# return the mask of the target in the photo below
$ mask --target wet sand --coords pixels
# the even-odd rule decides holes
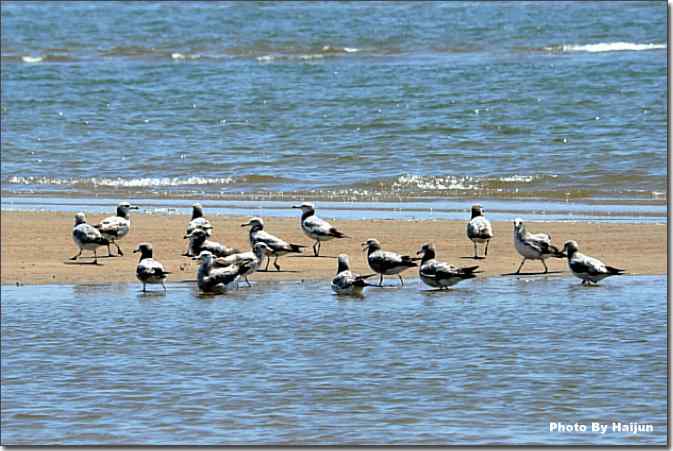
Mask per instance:
[[[182,215],[160,215],[132,214],[132,231],[119,243],[125,256],[99,259],[99,265],[89,264],[93,260],[86,257],[74,262],[67,260],[79,251],[71,239],[74,215],[69,213],[21,212],[1,212],[1,284],[46,284],[51,283],[78,284],[136,282],[135,273],[138,255],[131,253],[138,242],[152,242],[156,257],[171,273],[167,282],[194,281],[198,262],[182,256],[187,244],[183,237],[189,217]],[[313,257],[312,242],[299,228],[299,218],[269,218],[265,220],[267,231],[290,242],[307,246],[303,255],[280,257],[281,271],[259,272],[250,278],[254,281],[274,281],[331,279],[336,271],[336,255],[343,253],[349,254],[354,272],[370,273],[359,244],[369,238],[378,238],[384,249],[414,256],[423,242],[435,242],[439,259],[457,265],[479,265],[484,277],[515,272],[521,261],[512,244],[512,222],[493,222],[495,237],[490,243],[488,259],[472,260],[473,244],[466,238],[464,221],[439,221],[347,220],[329,222],[353,238],[328,241],[322,244],[320,259]],[[608,264],[625,269],[631,274],[665,274],[667,270],[667,237],[665,224],[551,223],[528,223],[529,232],[548,232],[559,247],[568,239],[576,239],[582,252],[599,258]],[[239,226],[249,218],[230,216],[209,216],[215,230],[211,239],[233,247],[248,250],[248,229]],[[551,270],[569,274],[566,261],[562,259],[551,259],[546,261]],[[528,261],[521,272],[538,272],[544,270],[540,262]],[[89,215],[88,222],[96,223],[107,215]],[[402,276],[416,277],[416,271],[409,269]],[[108,251],[103,247],[97,252],[105,257]],[[386,277],[392,284],[395,277]],[[92,254],[84,251],[85,257]]]

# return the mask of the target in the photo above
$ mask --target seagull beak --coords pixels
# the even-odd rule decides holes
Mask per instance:
[[[301,206],[297,205],[293,205],[292,208],[294,209],[301,208]]]
[[[420,250],[418,251],[417,251],[416,255],[420,255],[424,253],[424,251]]]
[[[241,227],[244,227],[252,225],[248,222],[248,223],[241,224]]]
[[[139,210],[140,208],[140,207],[136,205],[133,205],[128,208],[130,209]]]
[[[134,248],[133,253],[135,253],[139,252],[139,249],[135,249]]]
[[[188,234],[184,235],[183,239],[186,239],[191,238],[191,234]]]

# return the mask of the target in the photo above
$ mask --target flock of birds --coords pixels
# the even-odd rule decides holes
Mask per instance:
[[[198,286],[202,292],[221,292],[238,285],[241,278],[251,287],[248,277],[260,269],[265,258],[267,272],[272,258],[274,267],[280,272],[279,258],[289,253],[302,253],[306,246],[288,243],[264,230],[264,221],[256,216],[240,226],[249,228],[250,251],[241,251],[210,240],[214,226],[204,217],[202,204],[193,204],[192,218],[187,226],[184,238],[189,240],[187,250],[183,255],[200,261],[197,273]],[[383,286],[384,276],[397,276],[404,287],[402,272],[417,266],[420,278],[428,287],[447,289],[464,280],[476,277],[478,266],[460,267],[436,260],[436,251],[433,243],[424,243],[415,257],[384,250],[377,239],[369,239],[361,245],[367,253],[367,262],[374,273],[362,275],[351,272],[348,255],[338,255],[336,276],[330,286],[336,294],[361,294],[366,286]],[[515,274],[519,274],[527,260],[538,260],[544,265],[544,274],[549,272],[545,260],[552,257],[566,258],[571,272],[582,281],[582,285],[596,284],[606,277],[623,274],[624,270],[609,266],[597,259],[580,253],[576,241],[566,241],[562,249],[553,245],[550,236],[544,233],[532,234],[527,231],[521,219],[514,221],[513,245],[523,259]],[[124,255],[118,243],[130,230],[130,210],[139,208],[124,201],[117,206],[116,215],[104,219],[97,225],[87,224],[85,213],[76,213],[72,237],[80,252],[70,260],[80,259],[83,250],[93,251],[93,262],[97,264],[97,248],[107,246],[108,256],[113,257],[111,245],[116,245],[117,256]],[[321,243],[334,239],[351,238],[317,216],[312,203],[304,203],[292,207],[302,210],[300,225],[304,233],[315,242],[313,246],[314,256],[319,257]],[[146,284],[161,284],[164,290],[168,272],[161,263],[153,258],[153,249],[151,243],[139,243],[134,251],[141,253],[135,274],[146,292]],[[494,236],[491,224],[485,217],[481,205],[473,205],[471,211],[471,218],[467,225],[467,236],[474,244],[474,259],[487,258],[489,242]],[[379,274],[378,285],[369,283],[368,279]],[[479,257],[478,244],[484,244],[484,257]]]

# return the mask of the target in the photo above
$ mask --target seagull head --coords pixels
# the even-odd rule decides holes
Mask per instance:
[[[435,248],[433,244],[431,243],[424,243],[421,247],[419,251],[418,250],[417,255],[421,255],[423,257],[427,256],[431,258],[434,258],[435,254]]]
[[[517,231],[521,230],[524,226],[523,222],[520,218],[516,218],[514,221],[514,230]]]
[[[207,237],[207,232],[204,230],[200,228],[196,228],[190,233],[185,235],[183,239],[195,239],[193,240],[198,241],[205,240]]]
[[[123,217],[128,219],[128,216],[129,210],[133,209],[134,210],[138,210],[140,206],[132,205],[128,202],[124,201],[124,202],[119,203],[117,207],[117,216]]]
[[[272,255],[273,251],[266,243],[262,242],[256,242],[253,247],[253,253],[259,257]]]
[[[151,258],[153,253],[153,248],[151,244],[152,243],[148,243],[144,242],[143,243],[139,243],[132,253],[135,253],[140,252],[141,254],[141,258]]]
[[[471,218],[473,218],[484,215],[484,209],[478,204],[476,204],[471,207]]]
[[[293,205],[292,208],[299,209],[301,209],[303,213],[310,212],[315,210],[314,204],[306,202],[303,203],[299,205]]]
[[[264,228],[264,223],[262,219],[262,218],[257,217],[253,217],[247,223],[241,224],[241,227],[251,226],[255,228],[262,229]]]
[[[213,255],[210,251],[204,250],[203,249],[198,256],[192,257],[193,260],[199,260],[203,263],[209,264],[211,263],[213,259]]]
[[[192,214],[192,219],[195,219],[203,216],[203,206],[199,203],[194,203],[192,206],[193,211]]]
[[[375,239],[368,239],[366,242],[362,243],[362,247],[363,251],[368,249],[373,251],[374,250],[381,249],[381,245],[379,241]]]
[[[349,258],[347,254],[340,254],[338,257],[338,267],[337,274],[341,272],[346,271],[350,269]]]
[[[82,212],[80,212],[75,215],[75,226],[86,223],[86,217],[84,213]]]
[[[579,250],[577,242],[573,240],[569,240],[564,243],[563,252],[567,254],[571,258],[573,254]]]

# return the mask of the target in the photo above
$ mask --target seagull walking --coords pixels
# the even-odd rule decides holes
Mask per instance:
[[[550,235],[544,233],[534,234],[527,232],[522,220],[518,218],[514,220],[514,227],[513,238],[515,247],[517,251],[523,258],[521,263],[515,274],[519,274],[526,260],[540,260],[545,268],[544,274],[548,272],[548,268],[544,260],[551,257],[564,258],[565,254],[552,244]]]
[[[207,232],[202,229],[195,229],[189,234],[184,236],[185,239],[189,239],[189,246],[188,255],[198,256],[202,250],[207,250],[217,257],[224,257],[235,254],[240,253],[240,250],[228,247],[217,242],[213,241],[207,239]]]
[[[194,230],[198,229],[205,230],[207,238],[211,237],[212,233],[213,227],[209,221],[204,217],[203,208],[200,203],[196,203],[192,205],[192,217],[186,228],[186,235],[190,235]],[[189,247],[184,255],[187,256],[192,256],[195,255],[191,253],[191,247]]]
[[[251,246],[253,246],[258,242],[264,242],[271,250],[268,256],[265,271],[267,271],[269,266],[271,256],[275,257],[274,266],[278,272],[280,271],[280,267],[278,263],[278,258],[289,253],[302,253],[302,248],[306,247],[302,245],[291,244],[265,231],[264,230],[264,223],[262,219],[258,217],[253,217],[247,223],[241,224],[241,227],[246,227],[250,226],[249,239]]]
[[[141,254],[136,270],[136,276],[143,285],[143,292],[146,292],[146,284],[161,284],[165,293],[166,287],[164,281],[170,272],[166,271],[161,263],[153,258],[153,246],[149,243],[139,243],[133,253],[140,252]]]
[[[490,241],[494,236],[490,221],[485,218],[483,208],[479,205],[473,205],[471,211],[471,218],[467,225],[467,237],[473,242],[474,248],[474,258],[479,260],[478,251],[478,247],[477,243],[486,243],[484,253],[484,259],[487,255],[488,247]]]
[[[100,231],[102,236],[111,243],[107,245],[109,257],[113,256],[109,245],[114,243],[117,248],[117,256],[122,256],[124,255],[117,242],[127,235],[130,229],[131,222],[130,221],[129,210],[134,209],[136,210],[140,208],[127,202],[122,202],[117,206],[116,215],[105,218],[100,223],[94,226]]]
[[[424,243],[416,255],[421,255],[421,264],[419,267],[419,276],[424,283],[432,287],[444,289],[455,285],[463,280],[477,277],[475,273],[479,266],[465,267],[461,268],[442,262],[436,260],[436,251],[434,245],[430,243]]]
[[[583,254],[579,252],[579,248],[576,242],[571,240],[564,243],[563,251],[567,254],[568,264],[570,269],[574,275],[582,280],[582,285],[587,285],[596,284],[600,281],[608,277],[616,275],[623,275],[625,270],[612,267],[606,265],[601,261],[597,259]]]
[[[404,281],[400,274],[403,271],[409,268],[418,266],[414,261],[420,259],[401,255],[393,252],[383,251],[380,242],[375,239],[369,239],[363,244],[363,250],[367,250],[368,254],[367,260],[370,268],[380,275],[379,283],[379,287],[383,286],[383,275],[398,275],[402,286],[404,286]]]
[[[86,222],[86,218],[84,213],[80,212],[75,215],[75,224],[72,233],[73,240],[79,249],[79,252],[74,256],[69,259],[72,260],[77,260],[81,255],[83,250],[89,250],[94,252],[94,263],[97,264],[97,259],[96,248],[103,246],[109,246],[109,242],[107,239],[103,238],[99,230]]]
[[[222,292],[233,285],[245,270],[245,265],[250,261],[242,261],[238,264],[234,264],[221,268],[214,268],[214,255],[210,252],[204,249],[197,257],[192,257],[201,261],[197,274],[197,284],[202,291],[207,293]]]
[[[315,215],[315,209],[313,203],[303,203],[300,205],[296,205],[291,208],[297,208],[302,210],[302,214],[300,224],[303,231],[307,236],[315,241],[313,246],[314,254],[317,258],[319,255],[321,242],[331,240],[335,238],[349,238],[348,236],[338,230],[329,223]]]
[[[366,279],[376,275],[372,274],[362,276],[350,271],[349,259],[346,254],[340,254],[338,257],[338,264],[337,273],[331,284],[331,288],[336,294],[340,294],[354,295],[358,296],[363,294],[364,288],[368,285]]]

